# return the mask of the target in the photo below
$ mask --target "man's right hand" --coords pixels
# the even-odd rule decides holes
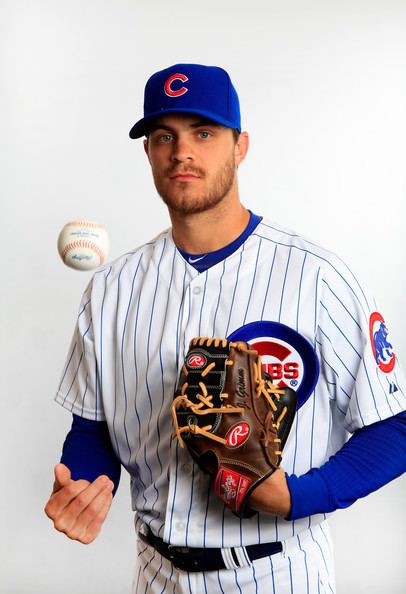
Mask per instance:
[[[52,493],[44,509],[45,513],[54,523],[55,529],[66,534],[71,539],[76,540],[84,544],[89,544],[96,538],[107,515],[111,505],[112,499],[113,482],[104,474],[91,483],[86,480],[72,480],[69,468],[63,464],[59,464],[54,468],[55,480]]]

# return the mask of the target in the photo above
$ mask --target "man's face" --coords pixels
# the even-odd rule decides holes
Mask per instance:
[[[235,185],[237,160],[236,153],[236,146],[231,129],[212,123],[197,116],[190,116],[183,114],[166,115],[155,121],[144,146],[150,162],[157,191],[170,210],[186,215],[206,211],[219,204]]]

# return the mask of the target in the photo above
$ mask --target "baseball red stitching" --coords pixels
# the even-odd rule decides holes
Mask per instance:
[[[66,255],[73,249],[83,247],[94,250],[99,257],[101,265],[104,261],[104,255],[101,249],[95,243],[88,240],[81,240],[77,240],[66,245],[62,253],[63,260],[65,260]]]
[[[83,226],[93,228],[103,228],[103,225],[100,224],[87,221],[83,221],[79,220],[80,221],[74,221],[67,223],[66,227],[67,226],[72,226],[70,225],[79,226]]]

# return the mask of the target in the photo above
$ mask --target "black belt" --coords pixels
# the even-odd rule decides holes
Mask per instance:
[[[192,572],[215,571],[215,570],[235,568],[247,566],[256,559],[263,557],[267,557],[282,551],[282,542],[277,542],[261,544],[248,545],[244,547],[234,547],[226,549],[216,548],[210,548],[180,547],[167,544],[160,538],[155,536],[149,528],[146,535],[139,531],[139,537],[145,542],[156,549],[161,555],[171,561],[176,568],[185,571]]]

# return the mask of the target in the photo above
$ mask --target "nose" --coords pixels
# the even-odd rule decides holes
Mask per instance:
[[[194,158],[193,150],[190,142],[186,138],[178,136],[177,140],[173,144],[173,148],[171,157],[172,161],[177,162],[183,162],[193,160]]]

